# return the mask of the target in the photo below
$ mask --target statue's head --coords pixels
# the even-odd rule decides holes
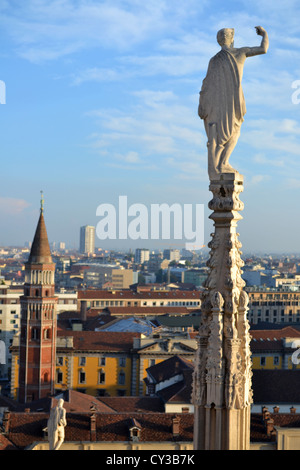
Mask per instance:
[[[62,408],[64,404],[64,400],[63,399],[59,399],[58,402],[58,407],[61,408]]]
[[[233,47],[234,41],[234,29],[232,28],[225,28],[218,31],[217,36],[217,40],[219,44],[221,47],[225,46],[229,47]]]

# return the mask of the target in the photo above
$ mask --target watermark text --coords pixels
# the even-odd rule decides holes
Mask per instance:
[[[159,204],[151,204],[149,209],[145,204],[137,203],[128,206],[128,200],[127,196],[119,196],[118,207],[112,204],[103,204],[99,205],[96,211],[96,216],[101,218],[97,225],[96,230],[97,237],[101,240],[176,240],[183,242],[187,250],[190,250],[202,248],[204,241],[204,204],[180,204],[176,203],[169,205],[165,203]]]

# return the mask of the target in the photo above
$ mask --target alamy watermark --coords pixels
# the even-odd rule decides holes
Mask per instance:
[[[6,363],[6,346],[4,342],[2,341],[0,341],[0,365],[5,365]]]
[[[294,340],[291,347],[294,349],[298,348],[292,355],[291,359],[293,364],[295,365],[299,365],[300,363],[300,339],[296,339],[298,340]]]
[[[145,204],[137,203],[128,206],[128,200],[127,196],[119,196],[118,207],[112,204],[103,204],[99,205],[96,211],[96,216],[101,218],[97,225],[96,230],[97,237],[101,240],[154,240],[178,240],[178,245],[183,243],[187,250],[199,249],[203,247],[204,241],[204,204],[183,204],[175,203],[171,205],[165,203],[161,204],[151,204],[149,208]]]
[[[292,88],[296,90],[292,93],[292,103],[296,105],[298,105],[300,102],[300,80],[294,80],[292,84]]]
[[[4,81],[0,80],[0,104],[6,104],[6,85]]]

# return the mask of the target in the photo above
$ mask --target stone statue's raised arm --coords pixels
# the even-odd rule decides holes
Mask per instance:
[[[261,45],[257,47],[249,47],[243,48],[245,51],[246,57],[256,56],[257,55],[266,54],[268,50],[269,46],[269,42],[268,35],[265,29],[260,26],[255,27],[255,28],[258,35],[262,36],[262,38]]]

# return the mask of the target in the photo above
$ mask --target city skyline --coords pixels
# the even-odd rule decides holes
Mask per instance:
[[[0,7],[1,41],[1,67],[0,80],[6,84],[6,105],[0,105],[1,126],[2,182],[0,196],[0,245],[20,245],[32,240],[38,218],[40,190],[45,192],[45,217],[50,240],[64,241],[72,246],[79,247],[79,229],[85,225],[97,226],[96,207],[104,203],[117,205],[119,196],[127,195],[129,204],[205,204],[205,245],[209,241],[212,230],[207,204],[211,197],[208,187],[205,134],[203,124],[197,116],[198,96],[210,57],[219,50],[215,35],[222,27],[235,27],[235,46],[256,46],[261,42],[253,27],[260,25],[267,30],[270,40],[270,49],[264,58],[248,58],[243,83],[247,109],[240,140],[231,158],[232,163],[245,177],[245,189],[241,197],[245,207],[239,229],[243,252],[300,252],[298,240],[299,222],[300,172],[299,159],[300,137],[298,92],[300,75],[298,42],[300,38],[299,5],[291,0],[274,4],[269,1],[237,2],[203,1],[171,2],[153,0],[145,4],[134,0],[107,2],[65,0],[39,1],[28,0],[25,6],[3,0]],[[149,246],[145,241],[101,241],[96,238],[95,243],[97,247],[130,248]],[[159,241],[160,246],[167,248],[175,242]]]

